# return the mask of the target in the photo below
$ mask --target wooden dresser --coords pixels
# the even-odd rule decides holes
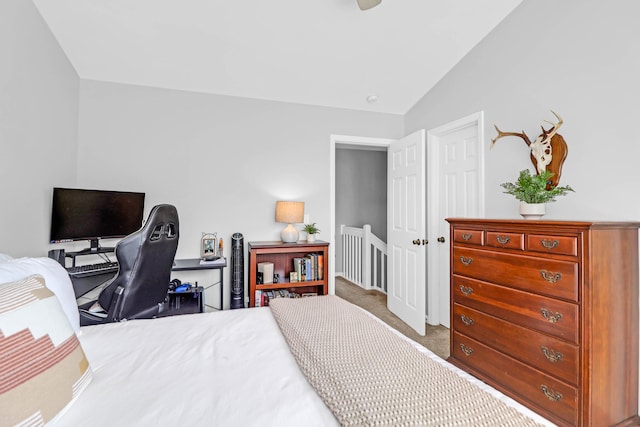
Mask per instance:
[[[638,317],[638,223],[629,223],[456,219],[447,219],[451,228],[451,362],[481,379],[559,425],[599,426],[638,425],[638,350],[639,340]]]

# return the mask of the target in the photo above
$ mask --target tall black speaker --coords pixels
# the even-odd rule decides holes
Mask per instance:
[[[233,233],[231,240],[231,296],[230,307],[231,309],[244,308],[244,248],[243,235],[240,233]]]

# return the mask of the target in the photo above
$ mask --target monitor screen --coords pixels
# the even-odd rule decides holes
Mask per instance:
[[[56,243],[80,240],[92,240],[92,247],[97,244],[97,240],[105,238],[119,238],[127,236],[141,227],[143,219],[145,193],[113,191],[60,188],[53,188],[50,242]]]

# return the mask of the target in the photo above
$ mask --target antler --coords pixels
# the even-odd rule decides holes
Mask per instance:
[[[542,130],[544,136],[543,141],[545,141],[553,137],[557,132],[563,123],[563,121],[561,117],[556,113],[552,110],[550,111],[555,115],[559,122],[555,123],[551,122],[547,120],[543,120],[546,122],[552,125],[553,127],[548,131],[544,129],[545,128],[541,126]]]
[[[503,132],[496,126],[498,125],[494,125],[495,128],[498,133],[496,137],[492,139],[492,142],[490,148],[493,148],[494,145],[497,140],[503,137],[510,136],[516,136],[522,138],[529,147],[531,143],[531,142],[526,134],[525,134],[523,130],[521,133],[511,132]]]

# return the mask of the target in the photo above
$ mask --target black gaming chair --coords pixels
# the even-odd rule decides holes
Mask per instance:
[[[118,272],[101,292],[97,300],[104,312],[97,312],[90,307],[95,307],[95,301],[80,306],[80,322],[82,326],[123,321],[127,319],[148,318],[156,317],[161,310],[168,291],[170,277],[179,238],[179,223],[177,211],[173,205],[156,205],[151,211],[147,220],[141,229],[127,236],[116,244],[115,253],[119,266]]]

